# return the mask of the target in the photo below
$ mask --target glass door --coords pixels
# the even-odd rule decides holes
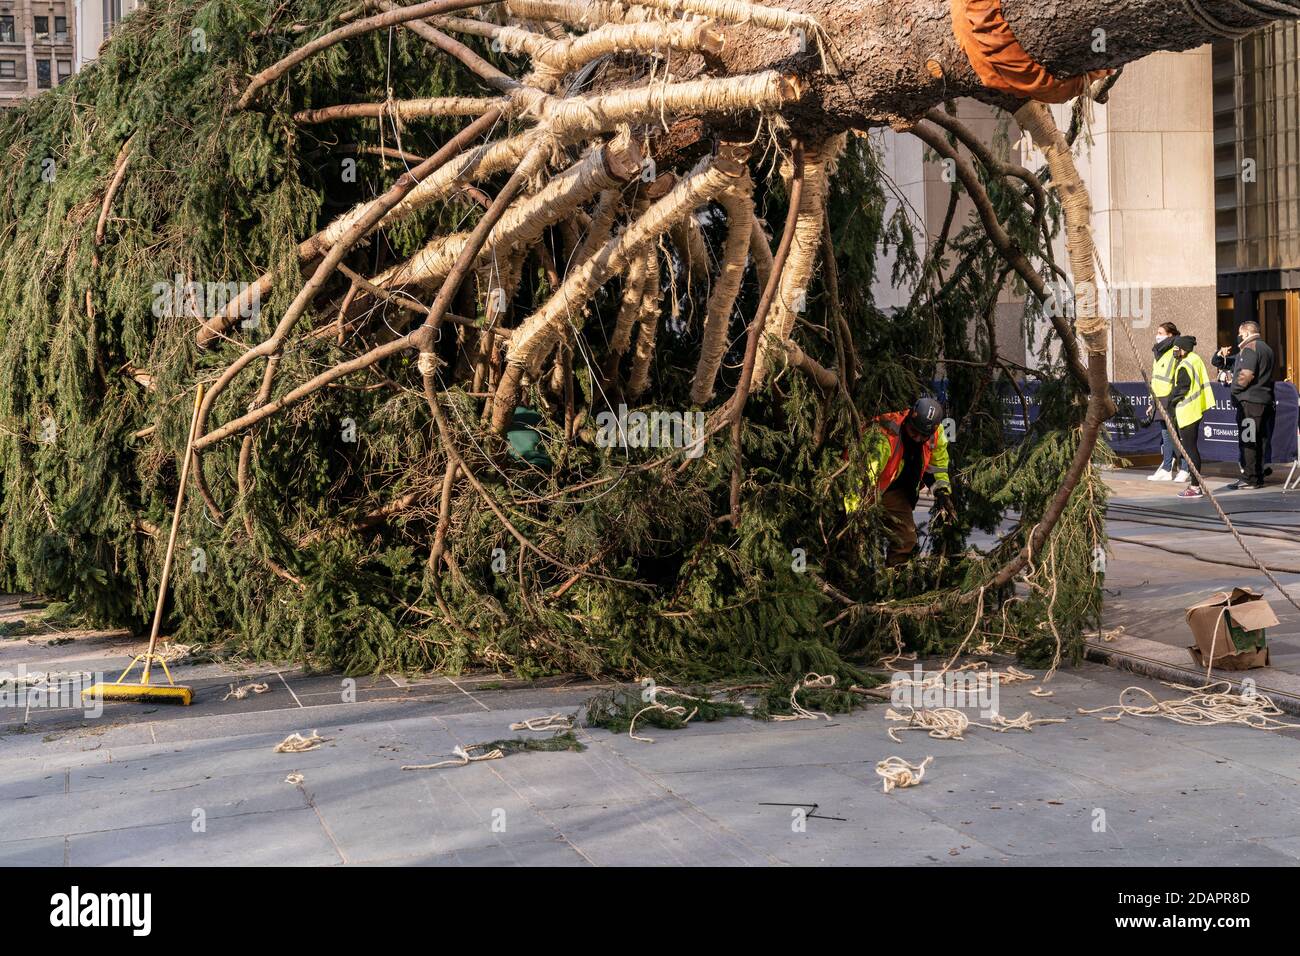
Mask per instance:
[[[1296,385],[1300,380],[1300,291],[1261,293],[1259,297],[1259,313],[1261,329],[1261,336],[1274,352],[1278,365],[1276,380],[1287,380]]]

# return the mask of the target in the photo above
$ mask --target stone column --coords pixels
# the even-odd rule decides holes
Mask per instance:
[[[1216,269],[1211,48],[1207,46],[1180,54],[1160,53],[1129,65],[1105,106],[1095,108],[1090,184],[1093,188],[1094,224],[1099,255],[1121,306],[1112,322],[1111,377],[1118,382],[1141,379],[1120,321],[1131,325],[1142,365],[1147,366],[1155,327],[1167,320],[1198,339],[1198,351],[1206,361],[1216,348]]]

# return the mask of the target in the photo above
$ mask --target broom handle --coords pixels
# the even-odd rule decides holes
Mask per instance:
[[[197,387],[195,403],[187,439],[185,457],[182,465],[179,488],[159,586],[156,608],[147,653],[145,659],[143,682],[148,685],[152,660],[160,631],[165,600],[174,554],[178,531],[193,453],[193,445],[199,418],[199,413],[205,387],[200,383]]]

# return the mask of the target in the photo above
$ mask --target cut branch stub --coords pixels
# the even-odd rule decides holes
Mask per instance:
[[[728,229],[723,249],[720,269],[708,301],[700,354],[692,385],[691,401],[702,404],[712,397],[716,376],[726,350],[731,317],[745,272],[754,229],[753,183],[747,174],[718,199],[727,214]]]
[[[753,387],[762,387],[769,367],[785,356],[785,348],[792,336],[797,319],[806,309],[806,299],[817,265],[829,176],[835,161],[844,148],[845,136],[840,134],[806,148],[803,172],[803,184],[789,257],[783,268],[777,293],[761,341],[754,371]],[[787,163],[782,174],[790,175]]]

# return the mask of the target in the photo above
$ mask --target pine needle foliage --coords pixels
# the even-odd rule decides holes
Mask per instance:
[[[955,647],[973,623],[973,608],[953,602],[1020,546],[1064,474],[1082,414],[1080,397],[1058,367],[1043,372],[1042,413],[1025,443],[1009,446],[1001,423],[1014,375],[989,363],[985,314],[1001,283],[1001,262],[976,225],[956,231],[944,270],[920,260],[906,215],[888,214],[890,187],[867,139],[849,138],[828,206],[839,276],[838,302],[862,365],[851,400],[823,396],[794,370],[776,370],[746,408],[741,520],[725,522],[734,452],[721,436],[696,461],[655,464],[662,451],[598,448],[592,422],[621,399],[602,390],[598,372],[575,358],[580,424],[566,441],[564,401],[538,382],[524,394],[554,468],[530,467],[480,428],[482,400],[451,381],[442,396],[458,449],[486,489],[456,486],[443,569],[428,564],[447,456],[425,404],[413,355],[399,355],[268,420],[254,432],[248,494],[238,495],[239,440],[220,443],[201,458],[212,496],[230,511],[219,525],[198,493],[188,497],[166,628],[181,643],[232,642],[242,653],[359,671],[486,668],[528,677],[560,672],[656,677],[686,685],[744,674],[772,682],[764,712],[777,713],[794,680],[810,671],[868,684],[859,666],[901,643],[928,651]],[[85,623],[146,628],[152,610],[195,388],[270,331],[300,287],[297,244],[351,206],[387,188],[403,168],[360,147],[387,146],[428,156],[460,128],[446,119],[395,128],[360,119],[302,128],[293,113],[332,104],[482,93],[465,74],[404,29],[373,34],[307,59],[248,111],[234,107],[249,74],[340,24],[352,0],[158,0],[123,21],[93,66],[0,120],[0,440],[0,585],[57,596]],[[906,406],[941,379],[960,430],[953,451],[962,523],[930,530],[923,555],[903,570],[886,570],[880,509],[846,515],[841,500],[861,471],[859,422]],[[987,598],[982,627],[1029,654],[1073,653],[1099,605],[1099,577],[1091,572],[1105,493],[1094,469],[1026,583]],[[701,296],[674,250],[662,250],[663,327],[642,409],[690,410],[690,372],[700,348]],[[205,352],[194,345],[195,318],[158,306],[178,283],[246,283],[273,267],[278,278],[256,325]],[[356,248],[346,261],[366,275],[409,254],[434,235],[473,224],[479,209],[460,193]],[[808,352],[828,368],[844,361],[823,269],[807,297]],[[751,269],[736,305],[715,404],[736,388],[746,325],[760,294]],[[879,252],[893,253],[897,280],[930,283],[934,292],[889,315],[872,300]],[[325,334],[283,355],[279,382],[298,381],[350,352]],[[1001,183],[988,185],[1018,242],[1041,250],[1043,237]],[[615,280],[593,300],[587,335],[609,334],[623,290]],[[99,245],[94,232],[117,158],[129,143],[131,162]],[[543,270],[530,263],[513,304],[524,315],[550,291]],[[768,222],[783,221],[786,193],[776,176],[756,184]],[[223,393],[213,416],[226,421],[245,410],[255,383]],[[1014,530],[986,555],[969,545],[972,532],[994,533],[1010,515]],[[724,237],[722,216],[698,217],[715,257]],[[841,694],[810,695],[807,707],[832,711],[847,705]],[[523,549],[484,499],[490,498],[537,550]],[[917,618],[889,611],[929,602],[946,609]],[[335,315],[320,308],[307,321],[324,327]],[[469,41],[508,70],[513,61]],[[847,615],[839,593],[862,605]]]

